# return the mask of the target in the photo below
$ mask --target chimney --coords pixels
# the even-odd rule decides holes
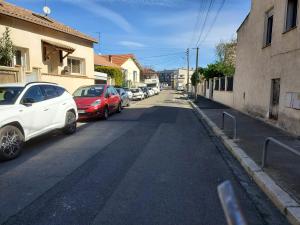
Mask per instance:
[[[109,62],[112,63],[112,55],[109,55]]]

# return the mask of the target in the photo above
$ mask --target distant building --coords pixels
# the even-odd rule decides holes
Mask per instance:
[[[160,81],[162,83],[166,83],[173,88],[176,89],[179,83],[183,85],[182,86],[186,87],[188,83],[192,83],[191,82],[191,77],[195,70],[191,69],[189,71],[189,75],[190,81],[188,82],[188,70],[185,68],[177,68],[179,69],[169,70],[159,71]]]
[[[68,91],[72,92],[77,88],[82,85],[94,84],[95,79],[94,74],[94,54],[93,45],[97,40],[65,25],[54,20],[48,16],[41,15],[20,7],[16,6],[5,1],[0,1],[0,36],[5,30],[7,26],[10,30],[10,34],[15,50],[15,54],[12,65],[8,67],[4,67],[0,65],[0,83],[17,82],[43,81],[54,82],[64,86]]]
[[[141,72],[141,82],[145,84],[146,86],[151,87],[160,87],[160,85],[159,74],[157,72],[150,68],[143,68],[143,70]]]

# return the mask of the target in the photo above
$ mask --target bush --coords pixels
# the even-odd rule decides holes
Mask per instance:
[[[122,86],[123,84],[123,75],[120,69],[112,67],[104,66],[96,66],[95,69],[95,71],[105,73],[110,77],[113,79],[114,79],[116,87],[117,86]]]
[[[13,44],[10,37],[10,31],[8,27],[6,27],[6,29],[1,38],[0,39],[0,65],[7,66],[11,66],[12,64],[12,60],[14,56],[15,51],[14,50]]]

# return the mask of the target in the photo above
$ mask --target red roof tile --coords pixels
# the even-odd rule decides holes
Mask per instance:
[[[99,55],[94,55],[94,64],[96,65],[107,66],[111,67],[120,68],[120,66],[116,64],[112,63],[108,60],[107,59],[105,56]]]
[[[58,31],[72,35],[89,41],[97,43],[97,40],[94,38],[84,34],[74,29],[56,21],[51,18],[50,17],[38,14],[31,11],[0,0],[0,14],[12,17],[19,19],[39,25],[45,27]]]

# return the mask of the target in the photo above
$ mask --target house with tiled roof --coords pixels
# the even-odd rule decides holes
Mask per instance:
[[[14,46],[15,51],[15,55],[11,65],[7,67],[0,66],[0,83],[13,82],[20,82],[41,81],[54,82],[64,86],[68,91],[72,92],[81,85],[95,84],[94,69],[94,54],[93,45],[97,40],[70,27],[56,21],[48,16],[36,13],[9,3],[3,0],[0,0],[0,37],[8,27],[10,31],[10,36]]]
[[[116,55],[101,55],[110,63],[112,63],[117,65],[120,66],[124,75],[125,83],[127,87],[138,87],[142,85],[140,79],[140,72],[142,68],[138,62],[134,54],[120,54]]]

